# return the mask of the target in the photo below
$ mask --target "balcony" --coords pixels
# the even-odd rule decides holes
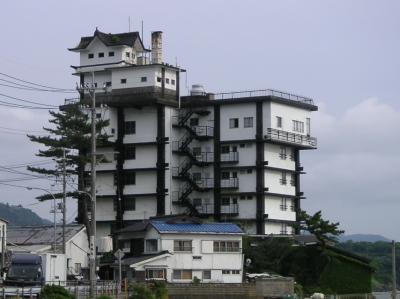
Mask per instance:
[[[267,128],[267,134],[263,137],[267,140],[275,141],[283,143],[299,145],[299,146],[307,148],[316,148],[317,146],[317,139],[314,137],[309,136],[280,130],[271,128]]]
[[[221,214],[238,215],[239,213],[239,205],[237,204],[230,204],[228,205],[221,205]],[[214,204],[205,204],[201,205],[195,206],[196,210],[200,213],[198,214],[207,215],[214,214]]]
[[[221,153],[221,162],[238,162],[239,160],[239,152],[230,152],[226,153]]]
[[[221,179],[221,188],[238,188],[239,186],[239,178],[230,178],[226,179]]]

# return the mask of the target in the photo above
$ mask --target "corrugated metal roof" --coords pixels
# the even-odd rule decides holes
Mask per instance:
[[[50,244],[54,244],[54,226],[13,226],[7,228],[7,242],[12,243],[18,245],[31,245]],[[70,224],[66,226],[66,240],[68,241],[80,231],[85,227],[82,225]],[[56,242],[60,244],[62,241],[62,226],[56,226]]]
[[[243,232],[236,224],[230,223],[205,223],[201,224],[193,223],[167,223],[163,221],[151,221],[152,226],[160,233],[201,233],[224,234],[243,234]]]

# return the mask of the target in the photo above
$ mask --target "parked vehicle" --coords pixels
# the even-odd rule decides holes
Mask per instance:
[[[24,253],[14,253],[11,258],[11,262],[7,271],[4,283],[5,285],[14,286],[38,286],[46,284],[59,284],[66,281],[66,258],[64,254],[59,254],[47,253],[39,255],[40,254]]]

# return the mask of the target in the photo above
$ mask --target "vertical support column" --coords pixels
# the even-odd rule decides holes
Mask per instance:
[[[179,102],[180,100],[180,71],[178,71],[180,70],[176,71],[176,101]]]
[[[265,229],[264,218],[265,209],[264,186],[265,185],[264,178],[264,151],[263,128],[263,102],[259,101],[260,102],[256,102],[256,226],[257,234],[264,234]]]
[[[165,135],[165,105],[158,105],[157,108],[157,165],[156,163],[157,171],[157,190],[156,188],[157,196],[157,216],[165,215],[165,170],[166,170],[165,155],[166,154],[165,147],[166,140]]]
[[[165,70],[164,66],[161,70],[161,97],[164,98],[165,96]]]
[[[300,153],[299,149],[295,148],[293,150],[295,161],[295,167],[296,171],[295,178],[295,193],[296,197],[295,197],[294,201],[296,216],[296,222],[298,219],[298,215],[301,209],[300,200],[301,193],[300,188]],[[298,234],[300,233],[299,229],[296,229],[295,233]]]
[[[214,106],[214,217],[215,221],[221,221],[221,165],[220,160],[221,156],[220,151],[221,151],[220,136],[220,107],[217,103]]]
[[[124,192],[123,167],[125,159],[125,154],[124,145],[123,141],[125,133],[125,121],[124,108],[118,106],[117,111],[117,134],[116,147],[115,149],[117,153],[116,170],[115,176],[114,178],[116,186],[116,202],[117,200],[116,209],[117,207],[116,216],[116,229],[119,229],[123,227],[123,223],[124,205],[123,206],[124,198]]]

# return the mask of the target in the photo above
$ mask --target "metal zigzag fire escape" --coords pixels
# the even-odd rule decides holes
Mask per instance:
[[[174,126],[186,129],[185,135],[179,140],[173,142],[173,151],[185,157],[178,167],[172,167],[173,177],[184,181],[184,183],[179,190],[174,192],[173,198],[173,202],[187,207],[191,215],[197,215],[199,214],[196,208],[190,200],[189,196],[193,191],[204,192],[213,188],[213,179],[197,177],[190,173],[191,168],[195,165],[199,167],[203,167],[212,164],[214,160],[214,156],[213,152],[194,152],[189,146],[193,140],[204,141],[213,138],[214,132],[214,128],[209,126],[198,126],[200,125],[191,126],[187,124],[188,121],[194,113],[201,115],[208,115],[210,112],[206,110],[197,110],[187,109],[189,110],[184,110],[175,118]]]

